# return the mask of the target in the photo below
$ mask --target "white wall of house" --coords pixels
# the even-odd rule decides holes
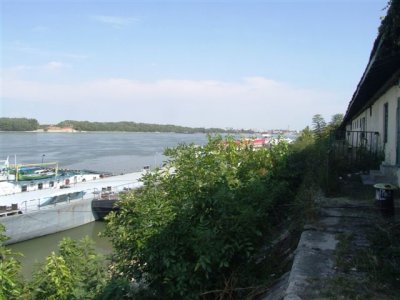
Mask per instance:
[[[383,151],[384,149],[385,156],[384,165],[392,166],[396,165],[397,130],[396,122],[397,120],[397,112],[398,100],[400,97],[400,88],[397,84],[390,88],[370,106],[368,107],[353,119],[351,123],[346,128],[347,130],[358,131],[366,131],[379,132],[379,142]],[[384,138],[384,107],[387,102],[388,106],[388,131],[387,142],[383,144]]]

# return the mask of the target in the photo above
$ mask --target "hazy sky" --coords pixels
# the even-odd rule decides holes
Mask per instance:
[[[0,117],[35,117],[41,123],[54,123],[67,119],[97,121],[128,121],[208,127],[260,128],[282,128],[301,129],[310,124],[313,114],[320,113],[329,121],[332,114],[345,112],[347,105],[366,66],[387,0],[328,0],[256,1],[248,0],[214,1],[158,1],[30,0],[1,0],[1,94]]]

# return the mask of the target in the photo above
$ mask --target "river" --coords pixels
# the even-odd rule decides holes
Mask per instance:
[[[112,172],[116,174],[137,171],[147,165],[153,167],[160,164],[165,157],[161,155],[166,147],[173,147],[181,143],[204,144],[208,137],[204,134],[146,133],[112,133],[106,132],[86,133],[52,133],[0,132],[0,159],[10,158],[10,163],[14,162],[15,154],[18,163],[33,163],[48,162],[59,162],[61,168],[80,169],[87,169]]]
[[[192,143],[200,145],[206,143],[208,137],[204,134],[145,133],[52,133],[0,132],[0,160],[9,157],[10,163],[14,163],[15,156],[19,163],[58,162],[60,168],[79,169],[86,169],[111,172],[117,174],[137,171],[148,165],[153,168],[161,165],[165,158],[163,154],[164,149],[168,147],[174,147],[181,143]],[[8,247],[23,254],[23,257],[19,258],[22,264],[22,274],[29,279],[36,263],[42,262],[52,251],[56,251],[59,241],[64,237],[79,239],[87,235],[94,240],[96,249],[99,253],[108,254],[112,252],[112,245],[107,239],[98,237],[98,233],[104,229],[106,223],[100,222],[93,222],[73,229],[15,244]]]

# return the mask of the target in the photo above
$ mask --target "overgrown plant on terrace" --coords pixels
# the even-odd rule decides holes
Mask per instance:
[[[281,224],[288,209],[281,209],[293,199],[297,184],[294,174],[288,170],[288,144],[281,142],[274,147],[255,150],[245,142],[238,142],[231,138],[212,137],[205,146],[181,145],[173,149],[167,149],[165,154],[170,158],[164,168],[155,173],[149,173],[144,178],[144,189],[132,194],[121,202],[119,215],[112,215],[109,220],[107,233],[115,247],[114,265],[116,278],[123,277],[136,283],[137,299],[196,299],[200,297],[206,299],[243,297],[248,293],[250,260],[268,240],[269,234],[277,224]]]

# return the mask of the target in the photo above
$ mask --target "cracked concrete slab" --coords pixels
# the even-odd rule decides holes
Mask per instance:
[[[302,299],[301,296],[306,293],[309,286],[313,278],[320,278],[330,276],[334,270],[334,266],[333,253],[338,242],[336,239],[334,234],[320,231],[304,231],[301,236],[292,268],[288,281],[288,286],[285,293],[284,299],[287,300]]]

